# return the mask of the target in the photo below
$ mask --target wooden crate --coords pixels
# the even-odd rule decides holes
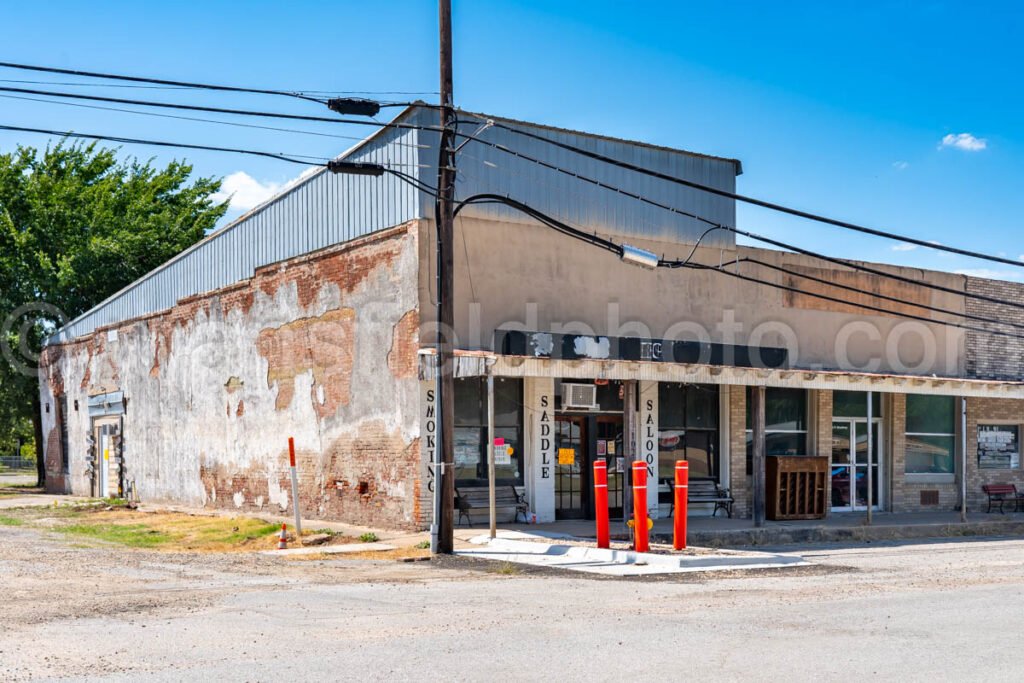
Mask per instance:
[[[814,456],[767,456],[766,461],[766,518],[772,520],[786,520],[819,519],[825,517],[828,500],[828,490],[829,458]]]

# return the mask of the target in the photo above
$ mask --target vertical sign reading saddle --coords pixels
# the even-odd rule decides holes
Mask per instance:
[[[525,385],[528,405],[528,421],[531,433],[530,440],[531,452],[527,458],[527,492],[532,511],[540,522],[555,521],[555,496],[554,485],[555,463],[555,415],[554,380],[550,378],[528,378]]]

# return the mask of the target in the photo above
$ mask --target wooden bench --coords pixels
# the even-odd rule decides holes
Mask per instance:
[[[991,512],[994,504],[998,504],[998,510],[1001,514],[1004,513],[1003,507],[1006,501],[1014,501],[1014,512],[1019,511],[1024,495],[1018,492],[1014,484],[987,484],[982,486],[982,490],[988,496],[988,506],[987,513]]]
[[[456,498],[455,503],[459,513],[458,524],[465,517],[469,526],[472,526],[471,512],[480,509],[487,510],[489,506],[489,487],[456,487]],[[520,493],[514,485],[498,485],[495,489],[495,503],[496,509],[515,509],[514,521],[518,522],[519,515],[523,515],[523,523],[527,522],[527,514],[529,507],[524,494]]]
[[[689,479],[688,488],[688,504],[703,503],[714,503],[713,517],[717,514],[718,509],[723,509],[731,519],[734,500],[728,488],[719,486],[715,479],[708,477],[695,477]],[[674,491],[674,482],[665,479],[666,484]],[[674,511],[674,494],[670,506],[670,516]]]

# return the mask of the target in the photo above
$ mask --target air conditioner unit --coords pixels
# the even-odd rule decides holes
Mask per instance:
[[[562,383],[562,409],[595,410],[599,407],[596,400],[596,386],[589,384]]]

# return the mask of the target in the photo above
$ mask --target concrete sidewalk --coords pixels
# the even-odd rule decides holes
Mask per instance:
[[[504,562],[508,562],[620,577],[712,571],[728,571],[802,566],[810,564],[796,555],[746,551],[688,552],[637,552],[623,548],[599,549],[590,544],[548,543],[542,538],[519,532],[502,532],[495,540],[486,535],[469,540],[476,547],[461,547],[455,551],[457,555]]]
[[[751,519],[719,517],[689,517],[687,539],[689,546],[718,548],[730,547],[769,546],[833,542],[947,538],[971,536],[1024,537],[1024,513],[990,514],[975,511],[969,514],[967,523],[960,522],[959,512],[929,513],[896,513],[874,512],[872,525],[867,526],[864,513],[834,514],[823,520],[767,521],[762,528],[755,527]],[[524,532],[531,535],[549,538],[578,538],[591,539],[595,537],[595,522],[586,520],[571,520],[537,525],[499,523],[499,529]],[[672,519],[656,519],[650,537],[652,542],[670,544],[672,540]],[[461,526],[456,529],[456,537],[465,540],[487,530],[487,521],[480,524],[474,519],[474,527]],[[613,540],[627,540],[628,536],[622,522],[612,520],[611,527]]]

